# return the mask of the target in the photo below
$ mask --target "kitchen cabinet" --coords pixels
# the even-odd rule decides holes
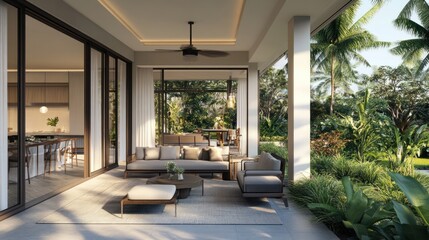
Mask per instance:
[[[69,106],[69,87],[68,83],[26,83],[26,95],[25,106],[40,106],[44,105],[49,106]],[[17,85],[9,83],[8,88],[8,101],[9,105],[17,105]]]

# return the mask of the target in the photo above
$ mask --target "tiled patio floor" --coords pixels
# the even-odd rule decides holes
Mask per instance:
[[[88,224],[36,224],[36,222],[77,197],[85,193],[85,188],[90,184],[102,183],[104,175],[100,175],[29,209],[0,222],[0,239],[4,240],[9,239],[51,239],[60,240],[71,239],[75,240],[82,239],[182,239],[208,239],[212,240],[217,239],[244,239],[248,240],[257,239],[303,239],[307,240],[318,239],[339,239],[322,224],[315,222],[311,214],[306,210],[300,209],[290,200],[288,208],[284,207],[280,198],[275,200],[280,202],[276,210],[284,225],[142,225]],[[113,171],[123,171],[123,167],[112,170]]]

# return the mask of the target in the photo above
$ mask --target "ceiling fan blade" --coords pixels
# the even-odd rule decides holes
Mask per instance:
[[[229,53],[228,52],[212,50],[199,50],[199,54],[202,55],[209,57],[224,57],[229,55]]]
[[[155,51],[164,52],[181,52],[182,50],[167,49],[155,49]]]

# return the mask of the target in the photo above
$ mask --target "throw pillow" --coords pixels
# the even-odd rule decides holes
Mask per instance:
[[[210,149],[208,148],[203,148],[202,147],[201,152],[199,159],[202,160],[210,160]]]
[[[143,158],[146,160],[158,160],[160,155],[160,149],[156,147],[150,148],[152,147],[147,147],[146,149],[145,147],[144,154],[145,157]]]
[[[262,152],[259,160],[261,169],[268,170],[280,170],[281,165],[281,161],[275,158],[270,154],[265,152]]]
[[[136,159],[140,160],[143,159],[144,159],[144,148],[142,147],[136,147],[136,151],[135,153]]]
[[[200,152],[201,154],[201,149],[197,147],[188,147],[183,149],[184,151],[184,155],[183,159],[190,160],[198,160],[199,158]]]
[[[162,160],[175,160],[177,156],[177,147],[171,146],[161,146],[161,151],[159,159]]]
[[[210,152],[210,161],[223,161],[223,159],[222,152],[223,154],[223,149],[219,147],[210,147],[209,154]]]

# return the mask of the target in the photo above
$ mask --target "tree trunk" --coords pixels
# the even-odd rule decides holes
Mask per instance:
[[[332,57],[331,60],[331,93],[330,110],[330,115],[333,115],[334,110],[335,94],[335,83],[334,76],[335,78],[334,67],[334,57]]]

